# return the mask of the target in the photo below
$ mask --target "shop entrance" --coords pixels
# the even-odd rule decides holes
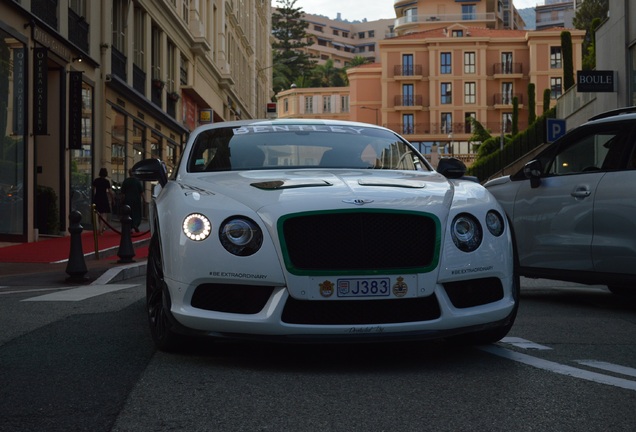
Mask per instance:
[[[66,74],[64,69],[49,60],[47,79],[46,126],[47,133],[34,136],[35,174],[34,207],[34,227],[40,236],[54,236],[63,235],[66,228],[64,203],[66,198],[64,169],[66,109],[65,102]]]

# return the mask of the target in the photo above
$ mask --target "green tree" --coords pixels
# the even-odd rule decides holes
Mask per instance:
[[[571,33],[567,31],[563,31],[561,34],[561,46],[563,61],[563,90],[565,91],[571,88],[575,83],[573,65],[573,53]]]
[[[589,33],[589,41],[587,34],[583,46],[583,57],[582,66],[584,70],[592,70],[596,68],[596,51],[595,53],[596,46],[595,35],[596,29],[600,26],[601,22],[601,18],[594,18],[592,22],[591,27]]]
[[[532,125],[536,119],[536,89],[534,83],[528,83],[528,111],[529,109],[528,118],[528,126]]]
[[[551,91],[551,89],[547,88],[545,88],[543,94],[543,116],[550,109]]]
[[[607,16],[609,9],[609,0],[584,0],[577,8],[573,20],[573,24],[576,29],[587,31],[582,47],[583,51],[583,69],[595,69],[595,31]]]
[[[274,68],[273,73],[274,91],[277,93],[287,87],[278,87],[282,83],[294,83],[300,76],[309,75],[315,64],[313,57],[303,50],[306,46],[313,45],[306,30],[309,24],[302,20],[303,15],[302,8],[295,7],[296,0],[279,0],[280,4],[272,15],[272,33],[276,40],[272,43]],[[275,67],[280,64],[284,64],[287,68]]]
[[[513,136],[517,135],[519,131],[518,125],[519,115],[519,104],[518,97],[514,96],[512,100],[513,105],[512,120],[512,127],[511,131],[512,135]]]
[[[343,77],[341,69],[334,67],[334,63],[332,59],[328,59],[324,64],[315,66],[315,67],[312,71],[312,87],[338,87],[345,86],[346,83]]]

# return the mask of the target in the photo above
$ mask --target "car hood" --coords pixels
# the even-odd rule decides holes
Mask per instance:
[[[271,206],[281,207],[276,214],[304,211],[345,208],[362,205],[366,207],[415,210],[437,213],[433,208],[437,206],[450,207],[453,196],[454,187],[446,178],[435,172],[421,172],[366,170],[290,170],[226,172],[198,175],[180,183],[184,188],[203,191],[209,199],[220,198],[219,195],[251,208],[255,212],[260,212]]]

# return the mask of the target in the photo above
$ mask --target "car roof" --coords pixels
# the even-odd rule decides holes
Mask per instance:
[[[211,129],[223,127],[238,127],[252,125],[265,125],[269,126],[274,125],[291,125],[295,124],[323,126],[353,126],[390,130],[383,127],[372,124],[342,120],[324,119],[289,118],[287,119],[255,119],[228,121],[215,123],[199,126],[200,129]]]
[[[599,120],[606,120],[610,121],[619,120],[631,120],[636,119],[636,106],[631,106],[629,107],[624,107],[604,112],[600,114],[594,116],[588,119],[588,122],[593,122]]]

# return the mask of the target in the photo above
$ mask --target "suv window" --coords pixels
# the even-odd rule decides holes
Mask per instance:
[[[559,175],[584,172],[589,171],[596,171],[605,168],[604,163],[616,137],[616,133],[609,132],[603,132],[589,135],[585,135],[574,141],[561,150],[546,168],[546,174]]]

